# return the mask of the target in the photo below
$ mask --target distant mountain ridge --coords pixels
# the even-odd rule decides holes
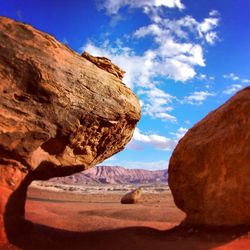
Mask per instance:
[[[157,170],[153,171],[142,169],[127,169],[123,167],[119,166],[97,166],[82,172],[70,176],[55,178],[51,179],[51,181],[58,183],[75,185],[92,184],[142,184],[163,183],[167,183],[167,170]]]

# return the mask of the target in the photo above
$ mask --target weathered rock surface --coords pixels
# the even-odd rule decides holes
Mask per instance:
[[[117,166],[95,166],[95,167],[79,173],[74,174],[70,176],[63,177],[59,177],[51,179],[52,182],[66,184],[74,185],[93,184],[143,184],[167,183],[167,179],[166,170],[157,170],[153,171],[141,169],[127,169],[123,167]]]
[[[87,52],[86,51],[82,53],[82,57],[83,57],[95,64],[98,67],[114,75],[121,80],[122,80],[123,76],[124,78],[125,71],[122,70],[117,66],[112,63],[111,60],[105,57],[95,57],[91,55]]]
[[[58,176],[64,176],[90,168],[124,148],[125,144],[131,139],[133,131],[140,116],[140,107],[136,96],[117,78],[106,72],[60,43],[50,35],[39,31],[28,25],[16,22],[8,18],[0,17],[0,195],[0,223],[2,242],[6,230],[8,234],[15,228],[18,230],[24,219],[24,209],[27,187],[34,179],[43,180]]]
[[[187,133],[180,141],[174,151],[169,164],[169,184],[173,194],[176,205],[187,214],[186,222],[192,224],[227,225],[250,224],[250,87],[248,87],[239,92],[223,105],[208,115],[191,129]]]
[[[124,204],[134,204],[139,202],[142,194],[141,188],[138,188],[124,195],[121,199],[121,203]]]

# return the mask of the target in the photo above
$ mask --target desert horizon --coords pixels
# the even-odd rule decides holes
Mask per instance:
[[[186,249],[221,249],[225,250],[238,249],[247,249],[250,243],[249,226],[227,227],[189,226],[179,226],[185,218],[185,213],[178,209],[174,203],[172,195],[167,184],[158,186],[152,185],[142,186],[142,196],[139,203],[125,205],[120,203],[121,197],[128,192],[138,187],[138,185],[110,185],[104,184],[85,186],[60,184],[52,182],[39,182],[30,185],[28,192],[26,206],[26,219],[32,221],[33,225],[33,229],[29,235],[23,235],[14,241],[16,245],[11,245],[8,249],[84,249],[94,250],[99,249],[156,249],[169,249],[173,250]]]

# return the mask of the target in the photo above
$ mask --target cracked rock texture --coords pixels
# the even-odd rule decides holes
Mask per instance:
[[[64,176],[87,169],[93,166],[114,154],[122,150],[131,138],[134,129],[140,117],[140,107],[137,97],[121,81],[121,74],[116,76],[98,67],[89,60],[79,55],[60,43],[50,35],[37,30],[29,25],[23,24],[0,16],[0,194],[0,222],[1,234],[0,242],[4,241],[6,232],[9,236],[13,230],[24,223],[24,209],[27,187],[34,180],[43,180],[53,177]]]
[[[83,57],[90,61],[100,68],[114,75],[120,79],[122,80],[123,76],[124,78],[125,71],[122,70],[117,66],[112,63],[110,59],[103,57],[95,57],[91,55],[87,52],[86,51],[82,54],[82,58]]]
[[[176,205],[187,214],[186,223],[199,225],[203,224],[210,225],[229,225],[250,224],[250,87],[248,87],[239,92],[223,105],[209,114],[186,133],[186,134],[180,141],[174,151],[169,164],[169,184],[173,194]]]

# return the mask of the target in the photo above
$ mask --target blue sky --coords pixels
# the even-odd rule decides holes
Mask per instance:
[[[130,168],[162,169],[167,167],[170,156],[177,142],[185,132],[208,113],[223,103],[237,91],[246,86],[250,85],[250,1],[236,0],[201,0],[197,1],[189,0],[92,0],[0,0],[0,14],[29,24],[52,35],[79,53],[85,50],[94,55],[109,57],[116,64],[126,71],[124,81],[136,93],[140,100],[142,108],[142,117],[134,134],[133,138],[124,151],[105,161],[106,165],[119,165]]]

